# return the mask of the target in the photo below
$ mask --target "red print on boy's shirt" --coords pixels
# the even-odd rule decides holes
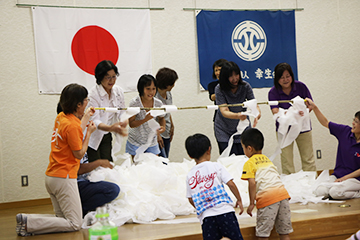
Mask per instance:
[[[198,170],[195,174],[195,175],[190,178],[188,183],[193,190],[197,185],[202,183],[205,182],[204,185],[204,187],[208,189],[212,187],[217,174],[216,173],[216,172],[208,174],[209,175],[200,175],[200,171]]]
[[[356,157],[360,157],[360,155],[357,151],[355,154]]]

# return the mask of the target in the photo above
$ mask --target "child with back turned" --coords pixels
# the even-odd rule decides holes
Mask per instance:
[[[249,128],[243,132],[241,142],[245,155],[250,159],[244,164],[242,178],[244,180],[248,180],[249,186],[249,190],[250,204],[246,212],[252,217],[252,211],[255,206],[255,199],[256,201],[257,212],[256,235],[259,239],[268,239],[275,224],[276,230],[280,236],[280,240],[290,240],[289,233],[293,232],[291,221],[291,216],[289,204],[290,197],[282,182],[275,166],[266,156],[262,154],[262,150],[264,143],[264,138],[261,132],[255,128]]]
[[[197,215],[202,226],[203,240],[219,240],[224,236],[233,240],[243,239],[240,230],[233,206],[232,201],[224,189],[223,183],[226,183],[237,199],[235,207],[240,206],[240,215],[243,211],[242,201],[238,190],[229,173],[220,163],[214,162],[210,162],[211,154],[211,144],[209,138],[202,134],[195,134],[186,139],[185,145],[188,155],[196,161],[196,165],[190,171],[187,176],[187,196],[190,202],[196,209]]]

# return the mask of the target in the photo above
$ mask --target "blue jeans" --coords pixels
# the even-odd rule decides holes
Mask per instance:
[[[220,215],[207,217],[203,219],[202,229],[203,237],[204,240],[218,240],[222,238],[222,237],[226,237],[232,240],[243,240],[242,233],[241,235],[240,229],[236,216],[234,212],[230,212],[228,213],[222,214]]]
[[[81,202],[82,206],[83,214],[84,217],[89,211],[95,210],[98,207],[110,202],[115,199],[118,195],[120,191],[119,185],[109,182],[103,181],[95,182],[91,182],[87,180],[83,181],[78,181],[78,185]]]
[[[160,149],[160,153],[159,156],[166,158],[170,157],[169,156],[170,144],[170,138],[167,139],[162,137],[164,143],[164,147]]]
[[[139,147],[132,144],[128,141],[127,140],[125,152],[130,154],[131,155],[135,156],[136,155],[136,151]],[[145,150],[145,154],[146,152],[151,153],[152,153],[156,155],[158,155],[160,153],[160,149],[158,143],[157,145],[150,147],[149,147]]]

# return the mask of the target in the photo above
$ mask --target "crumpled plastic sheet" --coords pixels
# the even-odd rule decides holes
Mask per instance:
[[[250,123],[248,119],[244,119],[246,120],[240,120],[237,127],[237,131],[231,136],[230,136],[227,148],[223,151],[220,157],[221,158],[225,158],[229,156],[233,145],[234,137],[236,135],[241,135],[245,129],[249,126]],[[260,114],[260,113],[257,108],[257,100],[255,99],[254,99],[247,101],[243,102],[244,106],[245,109],[246,107],[246,111],[241,113],[244,115],[251,116],[255,118]]]
[[[297,138],[301,131],[307,131],[311,130],[309,110],[308,110],[304,101],[305,100],[298,96],[292,99],[293,102],[291,107],[287,110],[280,108],[278,113],[274,114],[273,119],[279,123],[279,126],[277,134],[278,136],[278,145],[275,150],[274,154],[269,158],[272,162],[276,156],[280,154],[282,149],[286,147],[292,143]],[[304,115],[302,117],[298,112],[302,111]],[[289,129],[290,125],[292,127]]]
[[[186,175],[195,164],[194,160],[183,159],[183,162],[170,162],[168,159],[160,157],[150,153],[144,153],[139,156],[140,161],[135,165],[131,164],[131,157],[127,154],[121,155],[122,159],[125,159],[121,165],[117,165],[112,169],[99,167],[89,175],[89,180],[93,182],[105,180],[118,184],[121,190],[119,196],[114,200],[108,204],[110,219],[116,226],[120,226],[126,223],[151,223],[157,219],[166,220],[170,220],[179,215],[184,215],[195,214],[195,211],[186,198]],[[282,180],[291,197],[290,203],[297,203],[306,204],[310,202],[316,203],[329,201],[321,200],[322,197],[316,197],[312,192],[319,183],[327,179],[315,180],[316,176],[316,172],[305,172],[301,171],[290,175],[281,175]],[[218,162],[225,166],[228,171],[232,175],[241,195],[244,208],[249,205],[248,186],[248,181],[241,180],[243,165],[248,159],[245,155],[237,156],[233,155],[228,157],[218,159]],[[90,212],[85,216],[82,228],[89,228],[95,221],[95,212]],[[234,196],[225,184],[225,188],[232,200],[236,202]]]

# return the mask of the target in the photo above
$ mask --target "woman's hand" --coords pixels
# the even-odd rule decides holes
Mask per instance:
[[[335,182],[341,182],[346,180],[350,178],[347,177],[347,175],[344,176],[335,180]]]
[[[89,121],[88,128],[88,130],[87,131],[91,134],[92,133],[96,130],[96,126],[93,121]]]
[[[95,113],[95,108],[93,107],[89,107],[85,112],[85,114],[83,115],[90,117],[94,115]]]
[[[261,117],[261,111],[258,105],[257,106],[258,112],[259,112],[257,116],[254,120],[253,127],[257,127],[256,126],[258,122]]]
[[[95,111],[95,108],[93,107],[89,107],[85,112],[81,119],[81,127],[83,131],[85,130],[88,124],[89,120],[92,115],[94,115]]]
[[[257,127],[256,126],[258,122],[258,118],[255,118],[254,120],[253,127]]]
[[[157,139],[159,146],[160,149],[164,148],[164,142],[159,132],[157,134]]]
[[[120,134],[122,136],[126,136],[128,135],[126,127],[127,125],[127,123],[121,122],[117,122],[110,126],[110,131],[113,132]]]
[[[119,123],[121,127],[126,128],[128,124],[129,120],[128,122],[128,119],[124,120],[126,121],[120,122]]]
[[[308,110],[312,110],[317,107],[313,101],[309,98],[305,98],[305,103],[307,107],[308,108],[310,109]]]
[[[247,119],[247,115],[242,114],[242,112],[239,112],[238,114],[237,112],[238,118],[239,119],[242,121],[245,121],[243,120]]]

